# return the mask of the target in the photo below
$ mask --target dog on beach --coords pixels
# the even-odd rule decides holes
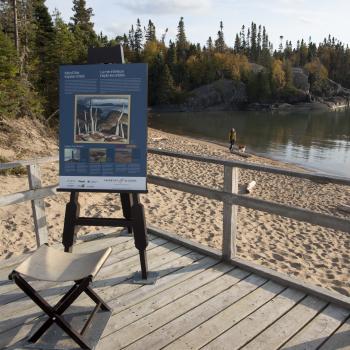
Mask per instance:
[[[239,144],[238,147],[238,151],[244,153],[246,149],[246,146],[241,144]]]

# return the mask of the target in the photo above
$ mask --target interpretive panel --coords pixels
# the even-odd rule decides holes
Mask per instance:
[[[60,145],[59,149],[60,159],[60,188],[70,190],[119,190],[142,191],[146,190],[147,127],[147,64],[95,64],[93,65],[66,65],[60,67]]]

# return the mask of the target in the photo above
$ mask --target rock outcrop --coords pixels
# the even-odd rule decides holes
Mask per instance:
[[[207,85],[205,85],[191,91],[191,95],[184,105],[185,109],[194,111],[197,110],[203,110],[212,109],[218,110],[237,109],[241,105],[247,102],[247,96],[246,87],[244,83],[226,79],[222,79]]]
[[[296,88],[303,91],[307,93],[309,93],[310,87],[308,74],[302,68],[298,67],[294,67],[292,68],[293,80],[293,84],[295,87]]]
[[[210,84],[204,85],[191,91],[185,103],[178,105],[157,106],[155,109],[162,111],[185,111],[235,110],[239,109],[260,110],[289,109],[293,107],[307,109],[336,109],[346,107],[350,107],[350,90],[342,87],[341,85],[329,79],[325,81],[322,87],[322,93],[317,94],[310,90],[309,75],[303,68],[297,67],[292,68],[294,90],[287,91],[273,101],[257,102],[248,104],[248,99],[246,85],[242,82],[225,79],[218,80]],[[250,63],[251,72],[256,74],[267,69],[259,64]]]

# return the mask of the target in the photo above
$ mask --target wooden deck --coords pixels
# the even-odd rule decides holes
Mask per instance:
[[[159,279],[155,285],[142,286],[131,283],[131,277],[139,267],[138,251],[133,247],[133,238],[126,236],[110,235],[100,239],[79,244],[75,247],[75,251],[88,252],[109,246],[113,246],[113,252],[94,283],[94,288],[108,303],[113,309],[113,313],[106,326],[97,347],[102,350],[115,349],[240,349],[287,349],[291,350],[304,349],[350,349],[350,310],[335,305],[292,288],[285,287],[275,282],[167,240],[151,235],[148,250],[149,269],[159,273]],[[0,272],[0,348],[25,349],[24,339],[43,319],[42,312],[11,282],[7,281],[8,274],[14,267],[3,263]],[[57,285],[45,282],[33,282],[51,304],[56,302],[68,287],[64,284]],[[91,308],[91,303],[86,296],[81,296],[68,313],[72,318]],[[46,348],[37,345],[30,348],[39,349]],[[52,347],[58,349],[62,346],[57,343]]]

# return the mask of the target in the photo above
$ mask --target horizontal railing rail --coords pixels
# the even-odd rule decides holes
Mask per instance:
[[[152,184],[157,185],[192,194],[227,203],[231,205],[237,205],[252,209],[301,221],[350,233],[350,220],[336,217],[326,214],[314,212],[307,209],[303,209],[273,202],[249,197],[242,195],[230,193],[201,186],[168,179],[152,175],[148,175],[148,182]]]
[[[249,162],[234,160],[226,160],[215,157],[194,155],[185,153],[169,151],[161,149],[149,148],[147,153],[178,158],[201,162],[214,164],[245,169],[253,170],[270,173],[277,174],[294,177],[307,179],[319,183],[330,183],[339,184],[343,185],[350,186],[350,178],[339,177],[321,174],[296,171],[286,169],[263,165],[261,165]]]
[[[44,157],[25,160],[16,160],[12,162],[2,163],[0,163],[0,170],[5,170],[18,167],[21,166],[25,167],[25,166],[37,164],[42,164],[47,163],[54,162],[58,161],[58,155],[54,156]]]

